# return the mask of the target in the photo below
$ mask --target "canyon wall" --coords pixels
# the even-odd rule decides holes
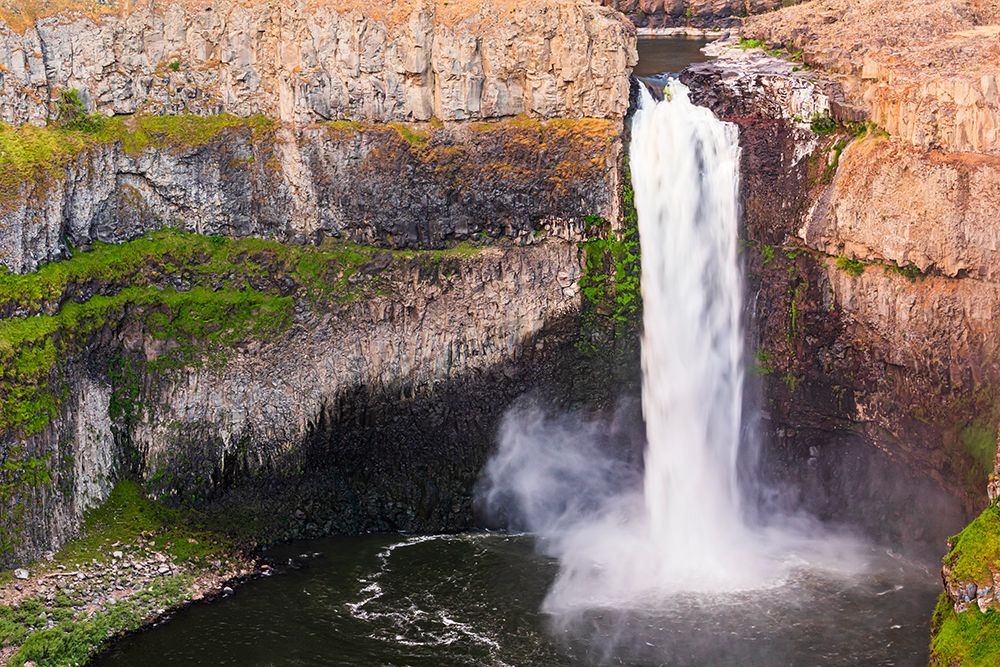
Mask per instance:
[[[119,243],[167,226],[208,235],[255,236],[302,244],[330,237],[389,247],[434,248],[461,241],[508,236],[529,240],[538,231],[574,238],[583,234],[583,212],[617,220],[622,120],[592,119],[540,121],[525,119],[495,122],[388,126],[351,121],[301,127],[279,125],[262,118],[187,119],[160,135],[155,118],[114,127],[108,138],[67,154],[60,162],[50,157],[28,169],[14,192],[0,198],[0,262],[13,272],[32,271],[48,261],[69,256],[69,249],[98,242]],[[126,144],[138,132],[149,136],[138,150]]]
[[[9,123],[42,122],[52,117],[52,104],[60,90],[78,89],[88,109],[108,114],[211,114],[227,111],[244,117],[255,113],[294,123],[344,119],[378,122],[482,119],[527,114],[545,117],[621,117],[627,105],[627,72],[632,56],[631,27],[613,10],[574,0],[496,0],[484,3],[413,0],[377,8],[350,0],[280,2],[155,0],[96,3],[80,0],[67,3],[3,3],[0,26],[0,119]]]
[[[934,614],[931,653],[934,664],[992,663],[998,654],[984,635],[991,621],[984,612],[996,607],[994,560],[1000,556],[1000,522],[985,489],[996,473],[1000,337],[1000,297],[996,269],[996,210],[1000,197],[1000,120],[996,87],[1000,49],[1000,15],[994,2],[814,0],[745,20],[741,43],[719,48],[720,62],[692,67],[684,76],[703,102],[741,126],[750,312],[755,323],[754,366],[765,399],[764,416],[777,475],[798,485],[796,504],[818,507],[832,517],[842,512],[829,490],[838,485],[871,508],[859,521],[898,527],[894,543],[934,538],[938,557],[947,550],[944,566],[946,589]],[[859,454],[874,447],[910,470],[900,473]],[[958,536],[945,540],[986,505],[986,511]]]
[[[666,28],[722,29],[739,27],[744,19],[750,15],[773,11],[796,3],[801,0],[602,0],[603,4],[613,7],[628,16],[638,27],[651,29]]]
[[[526,392],[599,408],[635,381],[634,330],[623,327],[613,279],[624,248],[628,225],[622,204],[623,117],[628,103],[628,72],[636,58],[634,28],[612,10],[584,1],[403,2],[382,10],[349,2],[200,4],[180,1],[132,3],[0,3],[0,118],[0,171],[0,564],[22,563],[61,546],[119,479],[134,479],[159,500],[200,508],[252,541],[376,530],[454,530],[472,525],[472,487],[493,443],[496,422],[509,403]]]

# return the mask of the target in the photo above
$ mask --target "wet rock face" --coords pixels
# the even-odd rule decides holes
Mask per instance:
[[[117,142],[88,149],[67,165],[64,174],[23,183],[21,195],[5,210],[0,206],[0,263],[19,274],[67,255],[69,246],[83,247],[96,241],[121,243],[167,225],[202,234],[236,237],[253,236],[300,243],[335,237],[373,245],[401,248],[436,248],[463,240],[505,236],[530,241],[536,231],[577,239],[583,232],[585,215],[594,214],[614,221],[618,216],[619,163],[622,151],[620,122],[589,119],[542,122],[525,120],[487,124],[456,124],[418,129],[348,123],[256,133],[247,128],[234,127],[203,146],[151,148],[132,155]]]
[[[993,176],[981,160],[968,164],[914,150],[899,140],[820,136],[810,130],[808,108],[824,115],[840,103],[841,93],[824,78],[750,56],[691,67],[683,76],[696,98],[740,126],[748,301],[756,381],[761,390],[768,465],[782,480],[794,482],[797,505],[811,507],[822,516],[843,518],[854,507],[884,502],[880,521],[867,508],[852,518],[891,540],[939,548],[941,539],[962,524],[963,511],[953,498],[963,498],[966,513],[976,505],[987,470],[968,450],[967,435],[977,423],[992,428],[990,406],[972,397],[1000,380],[994,360],[1000,352],[1000,293],[988,279],[990,262],[979,262],[989,251],[971,239],[989,237],[992,227],[979,212],[979,198],[992,190],[980,187]],[[966,269],[949,274],[905,269],[922,251],[933,263],[966,262]],[[941,520],[937,524],[912,517],[913,507],[923,507]],[[979,183],[976,197],[960,195],[969,180]],[[900,176],[910,187],[890,188],[885,184]],[[911,216],[920,216],[922,225],[903,223]],[[831,150],[841,139],[848,145],[842,152]]]
[[[384,11],[346,0],[318,2],[193,2],[155,0],[139,3],[113,2],[108,6],[78,3],[80,10],[99,11],[94,17],[72,13],[26,21],[16,2],[3,5],[9,24],[0,23],[0,121],[44,123],[60,90],[78,88],[89,109],[108,114],[149,113],[159,114],[231,112],[243,116],[258,113],[294,123],[346,118],[373,122],[483,119],[512,116],[621,118],[627,106],[627,70],[636,60],[632,26],[610,9],[570,0],[463,2],[426,1],[393,3]]]

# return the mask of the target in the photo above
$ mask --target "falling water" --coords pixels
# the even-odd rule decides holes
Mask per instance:
[[[601,440],[602,424],[570,415],[551,415],[534,406],[517,406],[507,414],[501,428],[499,450],[485,469],[484,506],[504,513],[514,527],[536,534],[544,551],[559,559],[560,571],[545,603],[549,611],[661,601],[681,591],[732,593],[782,585],[794,571],[857,572],[861,566],[855,557],[857,543],[833,535],[810,518],[792,514],[768,517],[765,523],[749,524],[742,509],[737,474],[743,395],[741,280],[737,251],[739,215],[739,148],[737,128],[691,102],[686,86],[670,79],[659,103],[645,88],[632,123],[631,166],[641,241],[644,332],[642,341],[643,405],[647,442],[642,476],[633,473]]]
[[[732,563],[726,549],[743,536],[736,473],[740,436],[742,393],[741,281],[737,257],[739,149],[737,128],[716,118],[710,110],[691,104],[686,86],[671,80],[664,89],[665,101],[657,104],[645,87],[641,87],[642,101],[632,123],[631,163],[642,250],[642,287],[644,307],[644,333],[642,342],[643,404],[647,435],[644,488],[653,544],[665,556],[661,566],[675,574],[686,567],[705,570]],[[690,553],[702,555],[693,562]]]

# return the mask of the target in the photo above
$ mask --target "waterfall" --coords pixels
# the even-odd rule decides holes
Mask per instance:
[[[687,87],[673,79],[666,84],[663,102],[656,102],[643,85],[641,103],[632,123],[631,166],[641,241],[644,332],[642,340],[643,406],[647,435],[644,492],[653,543],[666,557],[661,567],[671,571],[712,568],[720,555],[729,561],[727,551],[742,534],[736,469],[740,440],[743,373],[741,322],[741,281],[737,255],[739,154],[738,130],[690,101]],[[701,554],[697,562],[691,562],[690,553]]]
[[[860,572],[857,543],[848,536],[834,535],[809,517],[794,513],[768,516],[764,523],[748,524],[737,479],[743,397],[742,284],[738,258],[739,146],[737,128],[692,103],[685,85],[670,79],[659,102],[643,87],[640,108],[633,117],[630,156],[641,243],[643,311],[642,366],[646,449],[641,477],[605,445],[606,425],[574,415],[551,415],[537,406],[520,404],[508,412],[501,426],[498,451],[485,468],[481,499],[486,508],[506,517],[510,526],[536,534],[541,550],[559,560],[559,572],[544,605],[548,612],[659,603],[693,591],[699,597],[777,587],[805,570]]]

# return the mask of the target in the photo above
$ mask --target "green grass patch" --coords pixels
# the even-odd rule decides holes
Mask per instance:
[[[78,564],[108,558],[115,544],[129,544],[142,534],[150,534],[155,549],[168,554],[181,561],[198,561],[223,553],[234,547],[228,538],[204,527],[204,520],[191,512],[168,508],[146,497],[137,483],[123,480],[117,484],[105,502],[85,515],[79,536],[63,547],[57,555],[55,563],[65,565],[72,570]]]
[[[113,605],[108,605],[89,615],[84,609],[88,601],[72,590],[59,591],[51,603],[36,597],[23,600],[18,606],[0,606],[0,646],[20,646],[11,663],[19,665],[28,659],[40,666],[82,664],[108,644],[109,638],[140,628],[157,610],[181,604],[188,599],[193,574],[186,573],[157,579],[146,587]],[[225,559],[236,550],[229,536],[206,528],[203,518],[194,513],[167,508],[147,498],[135,482],[123,481],[117,484],[105,502],[85,515],[79,536],[64,546],[52,561],[32,565],[31,570],[36,577],[61,566],[72,572],[94,562],[108,563],[114,550],[130,551],[141,544],[141,552],[148,548],[166,554],[195,572],[213,567],[211,561]]]
[[[932,619],[931,664],[952,666],[975,667],[1000,664],[1000,612],[990,610],[983,614],[975,608],[956,615],[951,601],[945,592],[939,599]]]
[[[836,267],[852,276],[857,277],[863,274],[866,268],[865,263],[859,260],[847,258],[848,257],[837,257],[835,261]]]
[[[1000,569],[1000,511],[995,504],[991,504],[960,533],[949,540],[952,547],[943,562],[951,568],[953,579],[960,582],[975,581],[981,583],[991,581],[991,571]]]
[[[87,618],[67,617],[69,610],[52,614],[53,620],[58,622],[55,627],[33,631],[25,640],[11,660],[11,665],[21,665],[30,660],[40,667],[51,667],[83,664],[102,650],[116,636],[141,628],[147,619],[159,609],[175,606],[186,601],[192,578],[184,575],[153,582],[144,590],[110,607]]]
[[[403,123],[390,123],[389,126],[395,130],[399,136],[412,146],[417,147],[423,146],[430,139],[427,135]]]

